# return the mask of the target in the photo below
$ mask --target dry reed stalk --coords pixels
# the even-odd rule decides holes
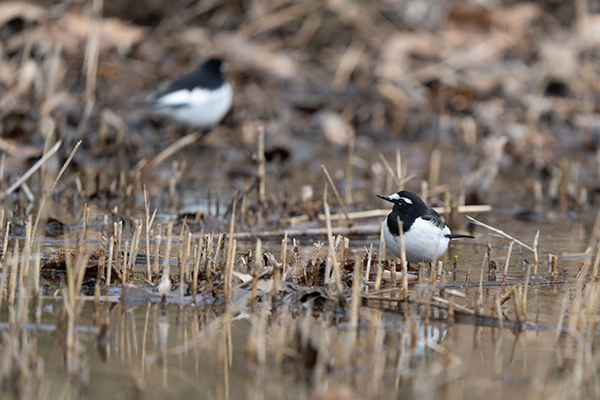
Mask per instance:
[[[191,233],[186,234],[188,235],[183,234],[183,242],[180,241],[180,250],[178,255],[179,271],[180,276],[179,291],[179,306],[178,310],[180,314],[183,310],[184,287],[188,276],[189,258],[190,249],[191,241]],[[184,222],[184,226],[182,229],[182,233],[187,230],[187,226]]]
[[[483,315],[484,311],[483,306],[483,274],[487,259],[487,254],[485,254],[484,257],[481,268],[478,294],[477,305],[477,312],[479,315]]]
[[[526,245],[526,244],[510,235],[507,234],[501,230],[494,228],[475,219],[467,215],[466,217],[472,222],[477,225],[483,226],[487,229],[499,234],[500,235],[517,243],[523,247],[535,253],[536,253],[536,251],[533,247]]]
[[[523,317],[525,322],[526,316],[527,300],[527,296],[529,283],[531,272],[531,267],[529,264],[527,267],[527,271],[523,292],[523,298],[522,302],[523,312],[522,311]]]
[[[327,237],[329,245],[329,252],[326,264],[324,283],[325,286],[328,287],[330,283],[330,278],[332,267],[332,260],[335,256],[333,239],[330,216],[330,211],[327,199],[328,184],[326,182],[323,197],[324,206],[326,217],[326,221]],[[313,258],[313,262],[317,262],[315,258]]]
[[[29,262],[32,244],[32,226],[31,215],[29,215],[26,224],[26,228],[25,241],[21,256],[20,263],[20,279],[24,280],[28,277]],[[22,282],[18,285],[21,286]]]
[[[32,287],[33,295],[33,307],[35,310],[35,322],[36,326],[39,326],[41,322],[42,306],[42,302],[40,297],[39,288],[40,279],[41,255],[41,244],[42,243],[38,242],[37,250],[34,264],[33,277],[33,283]],[[3,296],[1,294],[3,291],[3,286],[0,282],[0,308],[1,306],[1,300]]]
[[[122,221],[117,222],[119,223],[114,222],[113,226],[115,238],[115,268],[120,274],[122,282],[124,288],[126,281],[123,275],[122,266],[122,256],[123,256],[121,247],[122,245],[122,231],[123,225]]]
[[[488,272],[492,270],[493,267],[492,264],[493,263],[491,253],[492,249],[490,241],[488,239],[487,244],[487,254],[488,268]]]
[[[10,274],[8,290],[8,298],[9,318],[9,322],[12,326],[15,321],[14,309],[16,289],[17,287],[17,279],[19,264],[19,241],[18,238],[15,242],[12,256],[10,260]]]
[[[192,281],[192,290],[193,302],[196,306],[196,299],[198,279],[199,269],[202,258],[205,253],[205,249],[203,241],[203,235],[202,233],[198,239],[198,243],[195,245],[194,252],[194,263]]]
[[[334,194],[339,204],[346,219],[346,225],[349,226],[351,225],[349,216],[345,205],[326,167],[321,163],[321,169],[329,184],[332,188]],[[329,211],[327,218],[331,221],[331,215]],[[325,187],[327,190],[327,185]]]
[[[265,166],[266,162],[265,155],[265,131],[263,126],[258,128],[258,168],[257,172],[259,183],[259,204],[261,209],[266,206],[266,192],[265,188],[266,174],[266,170]]]
[[[600,264],[600,241],[597,245],[597,249],[596,256],[594,262],[592,273],[592,277],[595,281],[598,277],[598,273]]]
[[[538,255],[538,243],[539,239],[540,231],[538,230],[535,235],[533,244],[534,254],[534,274],[537,275],[538,265],[539,260]]]
[[[510,290],[502,295],[499,300],[500,301],[500,305],[502,305],[514,294],[516,290],[516,286],[512,286]]]
[[[505,266],[503,273],[502,285],[503,287],[506,283],[506,282],[510,260],[511,255],[514,243],[515,242],[511,240],[508,250],[506,259]]]
[[[454,255],[453,260],[453,270],[452,268],[453,281],[456,281],[457,277],[458,267],[458,256],[456,255]]]
[[[286,264],[287,258],[287,232],[282,241],[280,259],[280,263],[276,263],[274,266],[273,277],[273,287],[272,291],[276,296],[281,287],[281,283],[283,272],[283,267],[284,269]]]
[[[513,298],[515,303],[515,311],[517,322],[521,324],[522,323],[524,322],[523,311],[523,289],[522,285],[518,284],[515,291]]]
[[[233,239],[233,235],[235,227],[235,219],[237,202],[237,198],[234,198],[232,209],[230,224],[228,245],[227,254],[226,267],[224,276],[225,280],[224,285],[224,292],[226,301],[229,302],[231,299],[231,278],[233,274],[233,269],[235,257],[235,239]]]
[[[159,258],[160,260],[160,249],[162,242],[162,237],[160,233],[162,229],[161,224],[159,223],[155,231],[155,239],[154,237],[155,243],[154,264],[154,277],[158,277],[160,269]]]
[[[552,280],[555,281],[557,280],[558,276],[558,258],[556,254],[552,254],[551,257],[551,270]]]
[[[156,207],[153,214],[151,218],[150,216],[149,209],[149,205],[148,201],[147,196],[146,186],[144,184],[143,189],[144,201],[145,211],[146,221],[145,219],[146,225],[146,248],[147,270],[147,278],[151,285],[152,283],[151,261],[150,254],[151,250],[150,235],[150,231],[152,227],[157,211]]]
[[[251,296],[251,300],[253,309],[256,309],[257,303],[257,289],[258,277],[262,262],[262,241],[257,238],[256,245],[254,261],[252,269],[252,279]]]
[[[8,244],[10,235],[11,221],[7,219],[5,230],[4,239],[3,237],[2,258],[3,260],[6,259],[6,254],[8,254]],[[3,271],[3,266],[2,269]]]
[[[223,241],[223,233],[220,234],[217,242],[217,246],[214,251],[213,258],[210,257],[211,253],[213,253],[213,247],[214,233],[210,233],[207,239],[206,262],[206,269],[207,283],[209,288],[212,287],[212,274],[213,260],[217,260],[219,250]]]
[[[106,281],[105,285],[106,289],[106,293],[108,296],[108,292],[110,287],[111,282],[112,264],[114,250],[115,240],[114,236],[110,236],[109,246],[108,259],[108,263],[106,271]]]
[[[371,242],[369,249],[367,253],[367,259],[365,271],[364,281],[367,282],[369,281],[369,278],[371,266],[372,256],[373,249],[373,245]]]
[[[159,165],[180,150],[190,145],[203,137],[205,133],[197,132],[186,135],[170,145],[154,157],[152,160],[148,161],[145,159],[140,160],[133,170],[135,175],[139,174],[140,172],[147,173]]]
[[[76,143],[76,144],[61,168],[55,179],[50,187],[46,193],[47,194],[52,194],[52,193],[58,182],[70,164],[75,154],[82,143],[82,139]]]
[[[166,294],[170,291],[171,287],[170,272],[170,261],[171,247],[173,226],[174,222],[170,221],[168,224],[167,231],[166,244],[165,253],[163,261],[163,266],[161,280],[158,289],[161,296],[161,304],[163,307],[166,306]]]
[[[451,292],[450,294],[450,298],[448,302],[448,309],[447,314],[448,312],[448,317],[449,323],[453,323],[455,314],[454,313],[454,296]]]
[[[465,279],[466,282],[469,282],[470,280],[471,273],[473,264],[473,260],[471,258],[469,261],[467,273]]]
[[[57,152],[61,145],[63,141],[59,141],[45,154],[27,171],[14,183],[5,191],[0,192],[0,200],[4,199],[18,188],[34,173],[53,156]]]
[[[353,204],[352,191],[353,167],[352,161],[354,156],[355,138],[355,134],[353,130],[349,140],[348,153],[348,159],[346,171],[346,179],[345,194],[345,198],[346,204]]]

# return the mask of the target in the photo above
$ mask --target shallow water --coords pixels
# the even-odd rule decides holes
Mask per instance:
[[[423,312],[428,290],[427,278],[409,289],[409,298],[416,301],[406,309],[399,301],[369,301],[359,312],[359,322],[355,340],[351,330],[349,314],[340,310],[311,311],[311,303],[297,304],[282,302],[270,313],[261,302],[255,312],[240,300],[227,309],[210,307],[206,301],[180,309],[176,303],[163,307],[155,301],[107,302],[102,305],[99,317],[94,316],[93,301],[86,301],[77,322],[82,364],[79,385],[69,380],[64,367],[64,349],[53,330],[60,318],[64,304],[59,291],[55,299],[46,297],[42,309],[42,328],[38,333],[32,325],[20,334],[32,341],[39,334],[40,353],[46,373],[42,384],[49,398],[63,397],[76,387],[75,393],[91,399],[109,398],[310,399],[323,392],[332,397],[332,391],[350,390],[363,398],[470,398],[493,397],[537,398],[551,394],[558,398],[578,393],[594,397],[599,389],[581,369],[591,362],[567,334],[557,336],[556,329],[561,314],[570,315],[580,261],[588,243],[594,215],[575,222],[562,218],[536,224],[517,221],[506,215],[496,213],[479,218],[532,246],[536,232],[540,230],[538,275],[531,274],[527,300],[527,324],[516,324],[513,298],[504,305],[506,328],[499,329],[496,319],[457,315],[453,322],[434,307],[429,323],[424,322]],[[475,240],[459,242],[444,257],[444,279],[448,287],[466,293],[466,299],[457,299],[456,303],[475,309],[478,303],[480,277],[484,285],[480,295],[485,314],[489,316],[495,297],[510,290],[500,284],[503,270],[499,268],[496,282],[488,282],[488,266],[483,263],[487,239],[492,245],[492,258],[501,268],[504,264],[509,241],[478,227]],[[507,285],[526,281],[528,261],[533,269],[534,253],[515,245],[507,275]],[[559,254],[559,276],[551,276],[548,271],[548,253]],[[361,255],[372,240],[351,240],[350,254]],[[305,245],[299,250],[304,263],[310,257],[311,247]],[[469,284],[465,279],[470,258],[473,263]],[[2,310],[2,322],[8,321],[8,311],[5,305]],[[457,271],[452,270],[453,255],[458,257]],[[265,243],[265,247],[278,248],[279,243]],[[585,346],[598,343],[593,335]],[[100,334],[103,325],[107,333]]]

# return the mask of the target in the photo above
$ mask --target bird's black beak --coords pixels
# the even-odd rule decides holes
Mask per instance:
[[[382,195],[378,195],[376,196],[387,201],[393,203],[393,201],[390,197]]]

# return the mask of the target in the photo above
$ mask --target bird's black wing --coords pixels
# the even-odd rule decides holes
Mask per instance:
[[[443,223],[441,218],[439,214],[434,210],[429,210],[432,211],[428,213],[421,216],[423,220],[429,221],[439,228],[443,228]]]
[[[161,93],[161,96],[180,90],[192,90],[197,87],[208,90],[215,90],[221,87],[224,82],[220,74],[200,69],[183,76],[175,81],[165,92]]]

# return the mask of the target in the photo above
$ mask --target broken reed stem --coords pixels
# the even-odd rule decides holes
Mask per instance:
[[[0,200],[4,199],[18,188],[34,173],[56,153],[60,147],[62,143],[60,140],[45,154],[26,172],[14,183],[9,187],[6,191],[0,192]]]
[[[487,229],[497,233],[502,236],[508,239],[512,240],[520,245],[525,248],[535,253],[536,253],[536,250],[532,247],[527,245],[521,241],[507,234],[501,230],[494,228],[475,219],[467,215],[466,217],[472,222],[477,225],[483,226]]]
[[[345,216],[347,226],[350,226],[350,218],[345,205],[327,169],[325,165],[321,164],[321,169],[327,180],[327,181],[331,186],[337,201],[341,208],[344,216]],[[331,220],[331,215],[330,213],[328,219]]]
[[[364,278],[365,282],[368,282],[369,280],[370,271],[371,267],[373,247],[373,243],[371,243],[367,254],[367,259]]]
[[[144,201],[146,220],[146,248],[147,270],[147,278],[150,283],[152,283],[151,261],[150,254],[151,249],[150,248],[150,231],[157,211],[156,207],[152,218],[150,218],[149,211],[149,206],[147,196],[146,186],[144,184],[143,189]]]
[[[539,262],[538,255],[538,244],[540,232],[539,229],[536,233],[533,244],[534,258],[535,263],[534,266],[534,274],[537,275],[538,263]]]
[[[597,250],[593,268],[592,273],[592,277],[594,280],[597,279],[600,265],[600,241],[597,245]]]
[[[19,241],[20,240],[16,239],[13,251],[13,255],[10,259],[10,276],[8,284],[8,296],[9,318],[9,322],[11,325],[14,324],[15,315],[15,310],[14,306],[16,286],[17,282],[18,261],[19,247]]]
[[[468,268],[465,280],[467,282],[471,281],[470,280],[471,273],[473,264],[473,260],[471,258],[468,265]]]
[[[283,273],[283,268],[285,268],[287,257],[287,232],[282,240],[281,254],[280,259],[280,264],[274,265],[273,278],[273,292],[276,296],[279,291],[281,286],[281,281]]]
[[[228,303],[231,298],[231,281],[230,277],[232,277],[235,254],[234,250],[235,248],[235,239],[234,241],[233,236],[235,225],[235,218],[237,203],[237,197],[238,196],[234,197],[230,222],[229,237],[228,249],[227,254],[225,274],[224,290],[225,298]]]
[[[110,287],[111,282],[112,264],[114,248],[115,240],[114,236],[112,236],[111,235],[109,244],[108,263],[106,273],[106,281],[105,285],[106,289],[106,293],[108,296],[108,291]]]
[[[205,132],[195,132],[187,135],[177,140],[162,151],[151,160],[147,162],[144,158],[134,167],[134,176],[140,172],[146,173],[152,170],[181,149],[190,145],[204,136]]]
[[[505,266],[503,273],[502,285],[504,286],[506,283],[506,282],[510,260],[511,255],[514,243],[514,240],[511,240],[508,250],[507,255]]]
[[[342,294],[342,289],[341,276],[338,262],[335,249],[332,231],[330,216],[330,210],[327,199],[328,186],[329,185],[325,184],[323,199],[324,204],[324,208],[326,216],[327,235],[329,246],[329,253],[328,260],[326,264],[325,281],[326,285],[330,284],[330,280],[331,268],[333,267],[335,278],[336,289],[338,294]]]
[[[46,193],[47,194],[52,194],[52,193],[58,182],[66,170],[68,166],[72,160],[75,154],[82,143],[82,140],[79,140],[73,149],[65,162],[61,168],[54,181]]]
[[[487,244],[487,255],[488,267],[488,271],[491,271],[492,269],[492,258],[491,253],[492,249],[490,241],[488,239]]]
[[[529,283],[531,272],[531,266],[529,263],[527,266],[527,271],[523,293],[522,305],[523,311],[522,310],[523,319],[523,323],[526,319],[527,298],[527,296]]]
[[[160,249],[162,242],[162,237],[160,233],[161,231],[161,224],[159,223],[155,231],[155,239],[154,237],[155,243],[154,264],[154,269],[153,276],[158,277],[160,269],[159,258],[160,260]]]
[[[251,298],[252,306],[255,310],[257,303],[257,289],[258,277],[261,264],[262,256],[262,241],[259,239],[257,239],[256,244],[255,254],[253,266],[252,271],[252,277]]]
[[[485,254],[484,257],[481,268],[479,286],[478,294],[477,307],[477,312],[480,316],[484,313],[483,304],[483,282],[484,268],[486,264],[487,258],[487,254]]]
[[[198,239],[198,243],[195,245],[194,252],[194,263],[192,279],[192,292],[194,306],[196,303],[196,299],[198,278],[199,268],[200,264],[205,248],[203,244],[203,236],[202,233]]]

